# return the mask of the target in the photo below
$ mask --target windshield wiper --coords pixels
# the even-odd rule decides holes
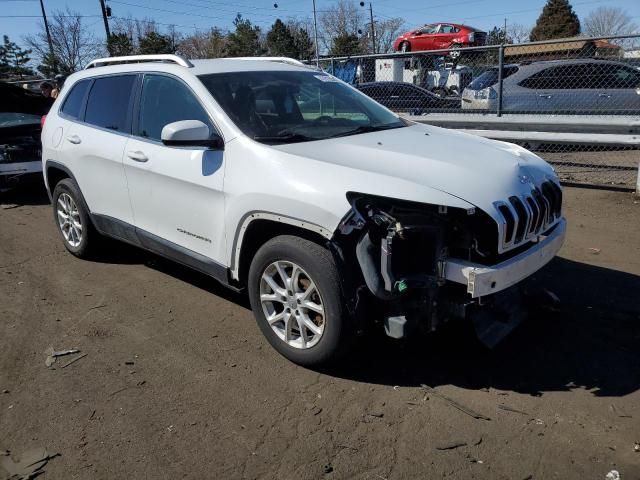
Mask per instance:
[[[354,129],[343,132],[333,135],[327,138],[334,138],[347,136],[373,132],[393,129],[400,128],[406,126],[403,124],[395,124],[391,125],[370,125],[360,126]]]
[[[318,140],[317,138],[307,136],[299,133],[290,134],[271,136],[254,136],[253,139],[260,142],[275,143],[292,143],[309,141]]]

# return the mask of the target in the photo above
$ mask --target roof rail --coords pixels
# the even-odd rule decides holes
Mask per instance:
[[[250,60],[267,61],[281,63],[289,64],[291,65],[304,67],[308,68],[309,66],[300,61],[299,60],[287,57],[233,57],[230,59],[237,60]]]
[[[170,54],[156,54],[152,55],[137,55],[113,57],[102,58],[91,61],[85,68],[86,69],[116,64],[155,62],[172,63],[189,68],[193,67],[193,64],[188,60],[178,55]]]

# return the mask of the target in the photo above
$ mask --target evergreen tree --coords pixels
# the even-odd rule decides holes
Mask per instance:
[[[574,37],[580,34],[580,22],[568,0],[548,0],[534,27],[530,35],[530,40],[535,41]]]
[[[229,34],[227,40],[227,52],[229,57],[244,57],[261,56],[264,52],[260,44],[260,28],[254,25],[247,19],[243,19],[241,14],[238,13],[233,23],[235,27],[235,31]]]
[[[41,63],[36,69],[45,77],[50,78],[54,76],[58,73],[59,66],[54,57],[49,53],[45,53],[42,58]],[[68,75],[74,72],[70,71],[68,72],[59,72]]]
[[[288,27],[279,19],[277,19],[268,33],[266,37],[266,45],[269,55],[291,57],[293,58],[298,57],[298,53],[294,36]]]
[[[130,55],[134,54],[134,47],[131,40],[127,34],[123,32],[118,33],[111,33],[107,41],[107,48],[111,56],[123,56]]]
[[[494,45],[509,44],[513,42],[508,36],[503,28],[499,28],[494,25],[493,29],[488,32],[486,41],[487,45]]]
[[[139,40],[139,54],[169,54],[174,53],[171,40],[168,36],[160,34],[154,31],[150,31],[145,34]]]
[[[0,47],[0,74],[5,75],[18,75],[20,76],[32,74],[32,70],[25,65],[31,60],[29,56],[32,51],[22,49],[15,43],[10,41],[9,36],[5,35],[3,37],[3,43]]]
[[[296,54],[296,58],[303,60],[307,60],[315,57],[315,53],[314,44],[308,31],[302,27],[297,29],[289,27],[293,35]]]
[[[358,36],[354,34],[343,33],[334,38],[332,47],[330,51],[330,55],[335,56],[346,56],[362,54],[363,52],[362,45]]]

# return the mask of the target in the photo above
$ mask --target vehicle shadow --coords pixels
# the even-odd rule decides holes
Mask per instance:
[[[0,191],[0,205],[47,205],[50,203],[43,181],[42,174],[25,176],[18,184],[12,185],[5,191]]]
[[[99,252],[90,260],[98,263],[119,264],[128,264],[132,265],[139,264],[173,277],[247,309],[251,309],[247,295],[235,291],[223,285],[211,277],[153,253],[132,245],[112,239],[104,238]]]
[[[640,276],[557,258],[534,277],[528,286],[546,288],[560,298],[558,307],[534,306],[528,319],[491,352],[478,343],[469,325],[451,325],[435,334],[408,342],[400,342],[379,336],[363,341],[346,366],[325,373],[339,377],[376,384],[408,386],[451,384],[470,389],[492,388],[536,395],[551,391],[566,391],[577,388],[589,389],[595,396],[622,396],[636,391],[640,386]]]
[[[493,350],[488,350],[478,342],[469,323],[453,323],[432,335],[415,337],[409,341],[397,341],[380,334],[370,334],[360,340],[349,356],[336,367],[322,371],[329,375],[361,382],[394,386],[446,385],[451,384],[470,389],[494,388],[536,395],[551,391],[567,391],[577,388],[590,389],[595,396],[622,396],[636,391],[640,385],[640,276],[572,261],[558,257],[534,276],[526,287],[531,290],[548,289],[560,298],[559,305],[550,309],[547,301],[532,306],[529,318]],[[251,309],[246,294],[234,292],[205,275],[135,247],[118,243],[105,251],[96,261],[108,263],[138,263],[183,281],[244,308]]]

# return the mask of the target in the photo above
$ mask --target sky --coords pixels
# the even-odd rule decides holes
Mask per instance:
[[[216,26],[225,29],[231,28],[237,12],[267,30],[276,18],[312,18],[312,0],[106,0],[114,17],[129,17],[155,20],[160,24],[173,24],[182,32],[186,34]],[[495,0],[402,0],[372,0],[374,19],[381,20],[396,17],[404,18],[408,28],[434,22],[442,21],[467,24],[487,31],[494,26],[502,26],[506,18],[507,25],[514,24],[533,26],[546,0],[523,0],[517,1]],[[0,0],[0,35],[8,35],[13,42],[23,45],[22,36],[38,31],[41,15],[39,0]],[[98,38],[105,36],[99,0],[43,0],[47,14],[68,7],[86,16],[86,24]],[[636,24],[640,26],[640,0],[609,0],[606,5],[625,9]],[[580,19],[584,18],[592,10],[603,4],[602,0],[571,0],[572,4]],[[316,0],[316,8],[319,13],[338,0]],[[368,14],[368,1],[362,12]]]

